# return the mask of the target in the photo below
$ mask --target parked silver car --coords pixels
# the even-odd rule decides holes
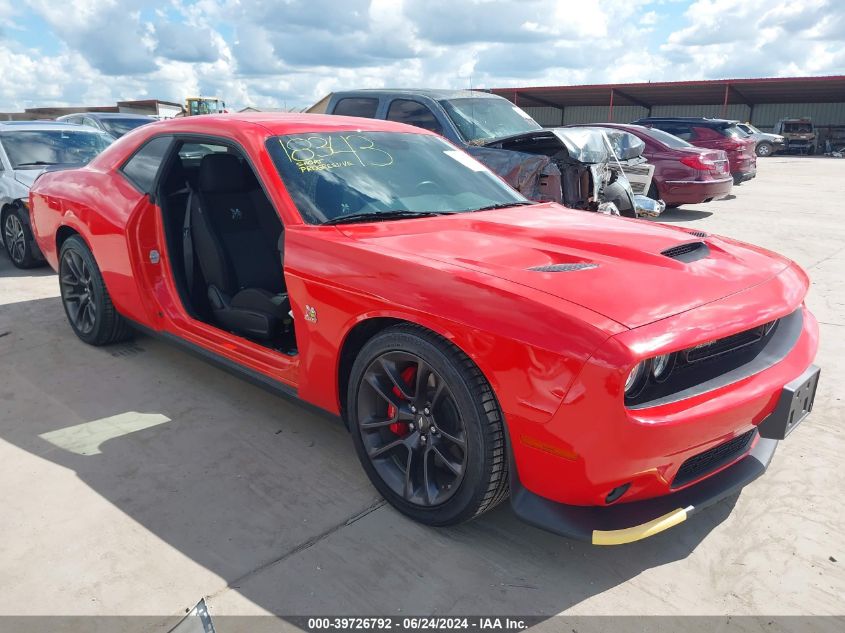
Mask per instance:
[[[749,123],[738,123],[737,127],[749,137],[753,138],[756,144],[755,149],[757,156],[764,157],[769,156],[778,151],[780,151],[784,148],[785,140],[783,136],[777,134],[765,133]]]
[[[65,115],[57,118],[56,121],[78,125],[82,125],[107,132],[115,138],[119,138],[133,129],[157,121],[155,117],[145,115],[126,113],[85,112]]]
[[[73,168],[83,166],[113,142],[113,137],[105,132],[68,124],[53,122],[12,123],[6,124],[0,122],[0,225],[3,244],[13,264],[19,268],[29,268],[40,265],[44,261],[31,233],[28,206],[29,189],[35,180],[45,169],[58,168]]]

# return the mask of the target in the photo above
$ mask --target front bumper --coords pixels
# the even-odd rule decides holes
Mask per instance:
[[[757,426],[756,441],[749,452],[725,467],[716,466],[714,472],[693,484],[666,495],[632,502],[601,506],[578,506],[556,502],[531,492],[521,484],[516,469],[511,464],[511,504],[516,515],[524,521],[542,529],[567,537],[590,542],[595,545],[617,545],[641,540],[679,524],[695,513],[737,492],[765,472],[780,440],[785,438],[811,412],[820,370],[812,364],[803,374],[783,387],[776,409]]]
[[[523,487],[514,472],[511,481],[511,505],[516,515],[522,520],[534,526],[559,535],[599,545],[613,545],[633,542],[656,534],[682,522],[695,513],[735,493],[764,473],[770,463],[779,440],[760,438],[750,452],[734,464],[694,485],[665,496],[608,506],[577,506],[558,503],[534,494]]]

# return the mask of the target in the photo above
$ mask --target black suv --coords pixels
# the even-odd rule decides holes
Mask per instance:
[[[723,150],[727,155],[735,185],[756,177],[756,164],[755,141],[737,126],[738,121],[732,120],[695,117],[649,117],[636,120],[633,124],[656,128],[676,136],[698,147]]]

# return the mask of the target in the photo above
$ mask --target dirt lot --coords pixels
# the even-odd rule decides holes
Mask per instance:
[[[272,395],[164,343],[143,337],[128,345],[98,349],[79,343],[65,322],[55,277],[50,271],[22,272],[0,257],[0,614],[119,614],[176,615],[206,596],[213,615],[258,613],[527,614],[842,614],[845,610],[845,493],[842,483],[845,405],[845,205],[842,194],[845,160],[797,157],[761,159],[758,179],[734,189],[735,198],[669,212],[662,219],[746,240],[784,253],[805,267],[814,281],[809,303],[821,323],[822,344],[817,362],[824,370],[813,416],[780,447],[767,474],[738,495],[653,538],[618,548],[599,548],[550,535],[517,522],[506,505],[475,522],[451,529],[429,529],[410,522],[382,503],[365,478],[344,430],[335,422]]]

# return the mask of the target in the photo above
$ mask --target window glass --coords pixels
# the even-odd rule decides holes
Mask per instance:
[[[412,125],[441,134],[443,129],[432,112],[428,107],[418,102],[409,100],[397,99],[392,102],[388,110],[387,119],[389,120]]]
[[[143,125],[153,122],[153,119],[137,118],[104,118],[99,120],[103,127],[117,139],[132,130]]]
[[[368,133],[338,132],[274,137],[267,140],[267,148],[289,193],[305,221],[314,224],[336,221],[344,216],[352,216],[350,220],[364,222],[378,220],[379,214],[392,214],[393,218],[423,214],[456,213],[479,210],[492,205],[512,206],[529,202],[481,164],[440,137],[413,133],[372,132]]]
[[[227,146],[205,143],[196,143],[186,142],[181,145],[178,154],[184,167],[198,167],[204,155],[214,153],[226,153],[230,150]]]
[[[135,153],[123,167],[122,170],[126,175],[142,192],[147,193],[151,192],[161,163],[169,147],[171,141],[171,137],[158,137],[145,144],[139,151]]]
[[[686,141],[672,134],[657,128],[646,128],[646,133],[659,142],[671,148],[679,149],[680,148],[691,147],[692,145]]]
[[[693,132],[690,125],[686,124],[672,123],[661,123],[663,122],[655,124],[655,126],[676,137],[689,141],[693,136]]]
[[[13,169],[37,169],[52,165],[84,165],[109,146],[112,140],[109,135],[99,131],[81,127],[79,130],[57,129],[38,131],[11,131],[0,134],[0,139]]]
[[[486,98],[475,97],[445,100],[440,102],[453,122],[467,142],[487,141],[541,129],[543,128],[525,112],[506,99]]]
[[[334,109],[333,114],[337,115],[363,117],[366,118],[375,118],[378,105],[378,100],[373,98],[345,98],[338,101]]]

